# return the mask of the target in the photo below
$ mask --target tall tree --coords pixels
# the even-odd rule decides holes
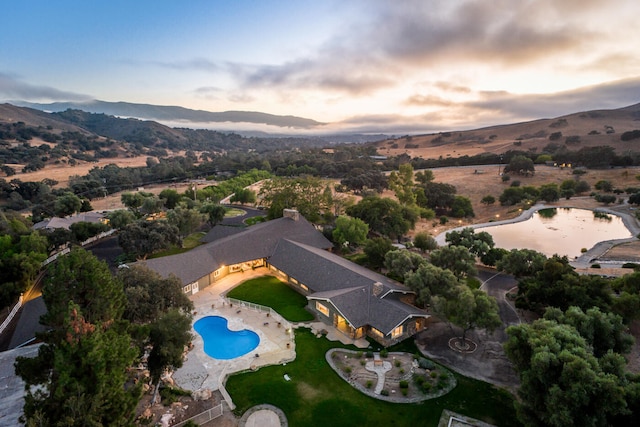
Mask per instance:
[[[389,188],[394,191],[399,203],[406,206],[412,206],[416,204],[416,195],[414,191],[414,185],[413,168],[410,163],[406,163],[399,166],[399,172],[392,171],[388,179]]]
[[[404,235],[415,226],[418,217],[416,209],[402,206],[397,202],[389,198],[370,197],[366,197],[354,206],[349,207],[346,211],[348,215],[361,219],[368,224],[370,230],[393,239],[397,239]]]
[[[428,261],[419,254],[403,249],[388,251],[385,256],[385,261],[384,265],[387,270],[389,275],[403,282],[406,274],[417,270],[420,265]]]
[[[596,306],[584,311],[578,307],[572,306],[565,312],[557,308],[553,307],[548,308],[543,317],[548,320],[552,320],[558,323],[566,324],[574,327],[592,349],[594,356],[600,358],[606,355],[610,351],[621,354],[625,354],[630,351],[634,343],[634,338],[626,332],[628,328],[623,322],[622,317],[610,312],[603,312]]]
[[[184,350],[191,340],[192,336],[190,332],[191,328],[191,316],[185,313],[174,309],[169,311],[165,314],[156,322],[151,325],[150,336],[150,343],[153,346],[148,358],[148,365],[152,380],[156,385],[156,390],[154,393],[154,401],[159,387],[160,379],[164,371],[169,368],[174,369],[180,368],[183,364],[183,356]]]
[[[181,242],[178,229],[174,226],[169,224],[165,220],[151,221],[139,220],[124,227],[120,232],[118,238],[119,244],[126,254],[134,256],[139,259],[145,259],[149,255],[160,250],[167,249],[173,245],[179,245]]]
[[[167,211],[167,221],[178,229],[181,236],[184,237],[196,231],[199,227],[203,225],[205,220],[204,215],[195,209],[189,209],[178,206],[174,209]]]
[[[219,223],[223,221],[226,212],[226,208],[220,204],[211,202],[207,202],[202,205],[200,212],[207,216],[207,220],[211,227],[213,227]]]
[[[564,426],[568,425],[595,426],[612,425],[611,421],[614,416],[629,413],[626,397],[630,386],[624,375],[625,360],[621,355],[611,352],[606,353],[601,359],[595,358],[585,340],[572,326],[545,319],[539,319],[529,325],[525,324],[509,327],[507,331],[509,338],[504,346],[506,354],[513,363],[520,377],[521,384],[518,393],[520,398],[516,405],[519,420],[525,425],[538,426]]]
[[[307,219],[313,222],[318,221],[322,218],[322,214],[330,209],[325,192],[326,185],[318,178],[310,176],[305,177],[287,178],[273,178],[264,182],[259,194],[262,199],[262,203],[268,206],[268,217],[271,219],[281,217],[284,209],[289,208],[295,208]]]
[[[332,233],[333,240],[339,247],[343,247],[351,245],[360,245],[365,243],[369,231],[369,227],[365,222],[358,218],[353,218],[346,216],[339,216],[336,220],[336,226]]]
[[[109,224],[115,229],[120,229],[131,223],[135,221],[135,216],[130,210],[120,209],[108,213],[107,217],[109,220]]]
[[[135,264],[128,268],[120,269],[117,276],[123,285],[126,298],[126,305],[123,317],[133,323],[144,324],[157,321],[162,315],[172,309],[180,309],[188,312],[193,309],[193,304],[182,290],[182,285],[179,279],[173,275],[168,278],[163,278],[157,273],[142,265]]]
[[[367,257],[368,262],[371,267],[375,269],[379,269],[383,267],[386,253],[394,249],[391,240],[385,237],[375,237],[375,238],[367,240],[365,244],[364,250],[363,250]]]
[[[407,273],[405,277],[405,284],[417,294],[417,303],[424,305],[431,305],[433,297],[437,295],[446,299],[452,299],[456,296],[460,283],[457,277],[451,271],[443,269],[429,263],[419,264],[417,270]]]
[[[532,276],[543,268],[544,262],[548,259],[545,255],[536,251],[528,249],[513,249],[503,256],[501,260],[497,264],[497,269],[499,270],[513,275],[517,278],[529,276]]]
[[[462,341],[465,342],[467,332],[474,329],[479,328],[486,329],[491,332],[502,324],[497,303],[495,298],[478,289],[471,289],[466,286],[460,286],[459,291],[454,299],[448,301],[452,305],[447,310],[448,318],[452,323],[462,328]]]
[[[494,248],[495,244],[491,235],[485,231],[476,233],[472,227],[466,227],[459,231],[454,230],[447,233],[445,239],[450,245],[459,246],[463,246],[476,256],[480,258],[486,257],[490,250]]]
[[[24,418],[28,425],[77,426],[124,426],[132,424],[141,390],[139,386],[125,386],[129,379],[127,372],[137,355],[137,351],[131,347],[129,335],[106,324],[94,324],[87,322],[78,306],[70,302],[58,335],[64,339],[45,338],[36,358],[17,358],[16,371],[25,381],[25,395]]]
[[[73,301],[80,309],[85,320],[91,324],[104,323],[121,318],[125,304],[125,299],[122,285],[113,278],[106,263],[97,259],[92,253],[80,248],[75,248],[67,255],[59,258],[57,262],[51,265],[44,279],[43,299],[47,307],[47,313],[42,316],[41,321],[44,325],[55,328],[61,327],[68,312],[68,302]]]
[[[521,155],[517,155],[512,158],[509,163],[505,166],[504,171],[505,173],[509,172],[513,172],[519,174],[523,174],[534,173],[535,169],[533,161],[529,158],[525,156]]]
[[[57,197],[54,203],[54,211],[56,216],[61,217],[65,217],[81,211],[82,205],[82,200],[77,196],[71,192],[65,192],[65,193]]]
[[[468,249],[462,246],[451,245],[439,248],[431,252],[430,257],[430,262],[439,267],[450,270],[456,277],[460,278],[476,274],[475,261],[475,255],[471,253]]]
[[[419,249],[423,252],[428,251],[432,251],[438,247],[436,240],[431,235],[426,232],[418,232],[414,237],[413,243],[415,247]]]

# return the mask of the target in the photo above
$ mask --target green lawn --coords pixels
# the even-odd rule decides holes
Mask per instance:
[[[158,258],[166,256],[173,255],[181,253],[186,252],[202,244],[200,240],[206,233],[202,232],[197,232],[191,234],[183,239],[182,246],[173,246],[169,249],[152,254],[149,258]]]
[[[496,388],[492,385],[455,374],[459,385],[447,395],[418,404],[396,404],[377,400],[360,393],[345,382],[331,369],[325,359],[327,349],[338,347],[356,349],[324,338],[316,338],[309,330],[299,329],[296,333],[296,360],[284,366],[279,365],[262,368],[257,371],[233,375],[228,379],[226,387],[237,407],[236,413],[241,414],[254,405],[268,403],[281,408],[287,416],[289,425],[311,427],[371,425],[392,426],[437,426],[442,410],[447,409],[499,426],[517,426],[512,396],[508,392]],[[291,376],[291,381],[284,381],[284,374]]]
[[[226,294],[229,297],[266,306],[272,308],[290,322],[301,322],[313,320],[314,316],[305,309],[307,302],[306,298],[275,277],[271,276],[264,276],[249,280],[236,287]]]

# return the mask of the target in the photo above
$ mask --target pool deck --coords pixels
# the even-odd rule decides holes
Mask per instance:
[[[212,285],[191,296],[194,306],[194,322],[203,317],[215,315],[225,317],[228,321],[229,330],[249,329],[259,334],[260,342],[257,348],[247,354],[234,359],[226,360],[213,359],[205,353],[202,337],[193,330],[193,349],[189,351],[182,367],[175,371],[172,377],[176,384],[184,389],[193,391],[205,389],[220,390],[225,396],[224,383],[227,375],[236,372],[257,369],[264,366],[287,363],[294,360],[296,355],[293,331],[285,326],[290,324],[276,313],[269,316],[264,312],[237,305],[230,306],[223,297],[231,289],[247,280],[271,274],[266,267],[254,270],[229,275]],[[355,342],[328,325],[321,322],[304,323],[293,324],[291,328],[308,327],[318,334],[323,330],[328,331],[327,338],[331,340],[338,340],[345,344],[354,344],[365,349],[370,343],[362,339]],[[278,327],[278,321],[283,325]]]

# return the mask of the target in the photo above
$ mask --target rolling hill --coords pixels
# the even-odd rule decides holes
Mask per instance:
[[[577,150],[584,147],[611,146],[619,154],[627,152],[640,151],[638,145],[639,139],[621,141],[621,135],[625,132],[640,129],[640,103],[619,109],[586,111],[558,117],[464,131],[441,132],[434,134],[406,136],[372,143],[381,155],[393,156],[405,154],[415,157],[429,158],[470,156],[486,153],[500,154],[510,150],[541,152],[550,143],[564,146],[569,150]]]

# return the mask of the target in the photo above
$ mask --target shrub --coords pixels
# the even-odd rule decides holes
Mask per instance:
[[[435,371],[433,371],[430,373],[430,377],[435,379],[436,378],[438,377],[438,373]]]
[[[404,374],[405,372],[404,368],[400,368],[399,371],[400,374]]]
[[[189,396],[192,394],[188,391],[173,387],[165,387],[160,389],[160,394],[163,405],[169,405],[177,401],[179,397],[184,396]]]
[[[374,355],[372,351],[367,351],[366,353],[366,357],[368,358],[372,358]]]
[[[401,365],[401,364],[400,360],[395,360],[394,364],[396,367],[400,367]]]
[[[425,369],[433,370],[436,367],[434,363],[431,361],[425,358],[420,358],[418,362],[420,368]]]
[[[380,351],[380,356],[383,358],[387,358],[388,356],[388,350],[386,349],[384,349]]]
[[[366,388],[369,389],[372,387],[373,383],[371,380],[368,380],[366,383]]]
[[[403,396],[407,396],[408,394],[408,389],[401,389],[401,392]]]
[[[384,396],[389,396],[389,391],[385,389],[384,388],[381,392],[381,395]]]
[[[399,383],[399,387],[402,389],[405,389],[409,387],[408,381],[404,380],[401,380]]]
[[[366,361],[364,360],[360,360],[360,362],[361,366],[365,366],[366,365]]]
[[[439,220],[441,225],[445,225],[448,221],[448,220],[447,216],[440,216]]]
[[[622,266],[622,268],[628,268],[635,269],[639,267],[640,267],[640,264],[634,263],[627,262],[629,263],[624,263]]]
[[[425,382],[425,378],[423,376],[419,375],[414,375],[414,380],[416,384],[421,385]]]
[[[424,382],[422,385],[422,390],[426,393],[430,391],[432,387],[432,384],[428,382]]]
[[[586,253],[588,249],[583,247],[580,251],[582,252],[580,253]]]
[[[344,372],[348,374],[350,374],[352,371],[351,367],[347,366],[344,368]]]
[[[357,357],[360,358],[362,358],[363,354],[363,353],[362,351],[358,351],[357,353]]]
[[[592,263],[591,268],[599,268],[597,269],[601,268],[600,264],[595,263],[597,264],[593,264]]]

